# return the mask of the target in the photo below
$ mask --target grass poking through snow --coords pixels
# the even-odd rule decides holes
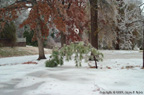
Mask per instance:
[[[29,52],[30,51],[21,50],[18,48],[2,47],[4,48],[0,48],[0,57],[6,57],[19,56],[30,55],[34,54]]]

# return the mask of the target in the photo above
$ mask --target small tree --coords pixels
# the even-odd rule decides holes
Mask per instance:
[[[94,60],[95,62],[96,68],[98,68],[97,66],[97,62],[95,61],[102,61],[103,57],[103,54],[98,51],[98,50],[91,46],[91,44],[84,44],[84,42],[79,42],[77,43],[70,43],[69,45],[65,45],[61,48],[59,49],[57,48],[53,49],[52,55],[51,56],[51,60],[48,60],[46,63],[46,67],[55,67],[59,65],[63,65],[63,60],[65,57],[66,61],[72,60],[74,57],[75,62],[77,67],[82,65],[81,64],[81,63],[84,58],[86,62],[87,61],[90,59]]]

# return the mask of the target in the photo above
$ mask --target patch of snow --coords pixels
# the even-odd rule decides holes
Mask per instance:
[[[89,68],[87,63],[83,62],[82,67],[75,67],[75,63],[74,60],[67,62],[65,61],[63,66],[61,66],[54,68],[46,68],[44,64],[46,60],[37,61],[38,63],[39,64],[19,64],[22,63],[30,60],[35,61],[36,61],[36,60],[37,56],[27,56],[19,57],[7,58],[7,62],[5,58],[1,58],[0,61],[9,64],[16,63],[19,59],[19,63],[18,65],[12,65],[0,66],[0,93],[2,93],[2,95],[110,95],[101,93],[103,91],[123,91],[124,93],[123,95],[128,95],[130,94],[126,94],[125,91],[142,91],[143,93],[142,95],[144,94],[144,80],[142,77],[144,76],[144,71],[142,68],[141,70],[142,62],[142,54],[141,52],[133,51],[102,51],[106,57],[105,57],[103,62],[98,62],[99,69],[92,68]],[[133,66],[133,68],[126,68],[126,66]],[[113,95],[120,95],[122,94],[110,94]],[[123,58],[126,56],[123,56],[127,54],[127,58]],[[140,95],[135,93],[131,95]],[[107,67],[108,65],[110,68],[109,70]],[[49,58],[49,55],[47,55],[47,58]],[[26,60],[21,60],[22,58]],[[91,63],[94,64],[94,62]],[[123,69],[121,68],[124,67]]]
[[[19,64],[30,61],[37,61],[38,55],[33,55],[29,56],[25,56],[13,57],[0,58],[0,65],[5,64],[16,64],[14,63],[18,64],[17,63]],[[46,55],[47,59],[50,55],[48,54]]]
[[[109,53],[114,53],[112,54],[118,53],[119,54],[132,53],[139,53],[139,50],[104,50],[104,52]]]

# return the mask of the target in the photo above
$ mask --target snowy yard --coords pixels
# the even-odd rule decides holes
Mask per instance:
[[[112,51],[101,51],[103,52],[105,57],[103,62],[98,62],[98,69],[88,67],[88,64],[83,62],[82,67],[79,68],[75,67],[75,65],[74,61],[66,62],[65,62],[63,66],[58,67],[54,68],[46,68],[44,63],[46,60],[37,61],[37,55],[31,56],[12,57],[6,58],[1,58],[0,60],[0,64],[5,66],[0,66],[0,95],[144,95],[144,69],[141,69],[142,65],[142,52],[136,51],[114,51],[110,50]],[[38,62],[38,64],[22,64],[20,63],[27,62],[30,61]],[[47,58],[50,56],[46,54]],[[3,65],[7,63],[9,65]]]

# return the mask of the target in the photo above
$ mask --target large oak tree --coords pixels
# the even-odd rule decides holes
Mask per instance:
[[[67,38],[68,38],[74,41],[78,39],[78,36],[73,32],[72,28],[75,26],[81,30],[82,32],[83,28],[81,28],[85,25],[84,22],[85,18],[83,17],[84,15],[84,2],[81,2],[84,0],[78,0],[80,1],[74,0],[34,0],[16,0],[14,3],[6,7],[0,8],[0,15],[1,23],[1,27],[4,27],[5,23],[16,19],[19,15],[18,16],[18,11],[20,14],[21,10],[24,10],[31,9],[28,17],[26,20],[25,19],[21,25],[20,23],[20,27],[22,27],[26,25],[29,25],[30,27],[34,32],[33,40],[37,40],[38,42],[39,58],[37,59],[45,59],[44,49],[43,42],[45,38],[49,35],[49,28],[54,27],[55,27],[60,31],[64,33],[64,32],[68,31],[68,35],[69,34]]]

